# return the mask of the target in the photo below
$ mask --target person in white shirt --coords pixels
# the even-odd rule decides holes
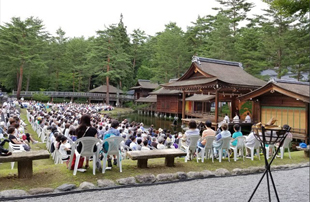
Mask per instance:
[[[148,147],[148,140],[144,140],[146,141],[143,141],[143,144],[141,148],[141,151],[146,150],[146,151],[151,149]]]
[[[59,151],[61,155],[62,160],[68,160],[70,156],[71,152],[71,146],[68,142],[67,137],[63,136],[62,136],[60,140],[61,144],[60,143]]]
[[[229,123],[230,121],[230,120],[227,114],[225,114],[224,121],[223,119],[224,123]]]
[[[233,123],[239,123],[240,121],[240,119],[237,113],[235,113],[235,117],[233,119]]]
[[[136,142],[136,137],[134,136],[132,136],[131,139],[132,142],[130,143],[129,147],[134,151],[138,150]]]
[[[166,146],[162,143],[164,143],[164,139],[163,138],[159,138],[157,146],[157,150],[158,148],[159,150],[162,149],[166,149]]]
[[[248,112],[247,115],[245,118],[245,123],[251,123],[251,118]]]

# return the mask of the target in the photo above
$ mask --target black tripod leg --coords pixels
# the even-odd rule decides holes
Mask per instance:
[[[273,186],[277,200],[279,202],[280,201],[278,195],[274,181],[270,170],[269,172],[270,176],[272,184],[273,184]]]
[[[269,202],[271,202],[270,188],[269,179],[269,171],[268,169],[266,174],[267,178],[267,184],[268,194]]]
[[[254,195],[256,191],[264,177],[268,170],[265,170],[262,176],[254,190],[250,197],[251,198],[247,201],[250,202]]]

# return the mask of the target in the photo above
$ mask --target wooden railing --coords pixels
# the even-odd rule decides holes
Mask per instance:
[[[50,97],[70,97],[68,98],[75,97],[79,97],[88,98],[92,99],[92,98],[96,99],[100,98],[102,99],[106,98],[106,94],[96,93],[75,92],[66,92],[48,91],[21,91],[20,94],[21,97],[31,97],[35,94],[43,94]],[[118,94],[120,95],[114,94],[109,94],[109,98],[116,99],[118,98],[124,100],[133,100],[135,96],[131,95],[126,95]],[[15,97],[17,92],[13,90],[12,95],[13,96]]]

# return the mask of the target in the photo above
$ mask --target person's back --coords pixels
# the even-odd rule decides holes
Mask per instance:
[[[200,135],[199,129],[197,129],[197,125],[195,121],[193,120],[192,119],[189,123],[189,128],[190,129],[186,130],[185,135],[187,145],[190,145],[190,137],[196,135]]]
[[[234,132],[232,136],[232,140],[231,144],[232,146],[236,146],[238,141],[236,138],[240,136],[243,136],[242,131],[241,133],[239,124],[235,124],[234,127],[233,126],[235,132]]]

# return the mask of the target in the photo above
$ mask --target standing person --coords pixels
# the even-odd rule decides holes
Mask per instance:
[[[76,130],[76,133],[77,139],[84,137],[96,137],[97,139],[97,131],[95,128],[91,127],[91,119],[90,115],[86,114],[83,114],[80,120],[80,124]],[[82,146],[80,143],[77,147],[77,150],[80,154],[82,147]],[[89,158],[87,158],[85,168],[89,168]],[[95,149],[96,150],[97,150],[96,146]]]

